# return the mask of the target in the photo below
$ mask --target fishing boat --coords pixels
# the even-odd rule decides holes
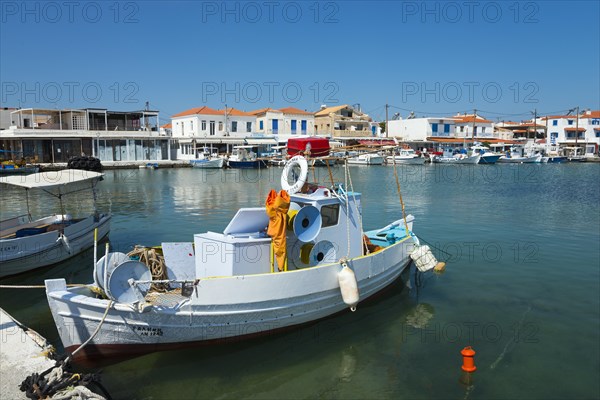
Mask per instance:
[[[348,308],[354,311],[362,302],[394,283],[414,258],[419,270],[430,270],[438,263],[425,246],[421,246],[412,229],[414,218],[409,215],[378,229],[363,231],[363,225],[369,225],[369,221],[362,221],[361,194],[350,190],[340,184],[325,186],[306,182],[308,169],[306,159],[298,155],[290,159],[283,168],[280,191],[270,190],[265,207],[240,208],[222,232],[195,233],[193,243],[162,243],[166,279],[156,280],[145,264],[122,253],[106,253],[94,266],[94,283],[88,286],[68,288],[64,279],[45,280],[48,303],[62,342],[67,352],[78,352],[76,358],[103,355],[137,354],[197,344],[207,344],[256,336],[287,329],[331,316]],[[167,285],[167,292],[153,292],[155,285]]]
[[[420,165],[425,163],[425,157],[418,156],[413,149],[407,148],[401,148],[398,153],[390,156],[387,156],[386,159],[387,164],[394,164],[392,163],[401,164],[413,164]]]
[[[267,164],[265,160],[257,158],[256,153],[252,150],[255,146],[247,145],[242,145],[233,147],[233,153],[228,159],[227,163],[230,168],[243,169],[251,169],[266,168]]]
[[[195,168],[212,169],[219,169],[224,167],[225,161],[224,157],[219,157],[217,153],[211,154],[207,152],[202,152],[197,159],[190,160],[190,164]]]
[[[25,195],[28,209],[27,214],[0,221],[0,278],[55,264],[78,254],[94,245],[94,232],[97,228],[96,240],[108,235],[111,215],[98,213],[95,202],[96,185],[102,178],[103,174],[84,170],[68,169],[55,172],[45,172],[26,175],[0,177],[0,183],[25,189]],[[33,220],[29,208],[29,190],[39,190],[54,196],[58,201],[59,213]],[[80,196],[84,190],[91,190],[94,201],[94,213],[77,219],[65,213],[64,198],[71,195]]]
[[[467,154],[465,149],[461,149],[459,152],[455,153],[450,149],[445,149],[442,155],[437,155],[432,158],[432,163],[440,163],[463,164],[479,164],[482,155],[477,153],[470,155]]]
[[[348,164],[357,165],[383,165],[384,161],[384,157],[378,154],[370,153],[360,154],[355,157],[348,158]]]
[[[527,154],[524,147],[520,145],[516,145],[511,147],[510,151],[507,151],[505,155],[501,156],[498,162],[501,163],[541,163],[543,157],[541,153],[537,152],[533,154]]]
[[[487,147],[480,145],[475,145],[470,148],[473,155],[479,154],[481,156],[478,163],[481,164],[495,164],[500,158],[503,154],[498,154],[493,152]]]

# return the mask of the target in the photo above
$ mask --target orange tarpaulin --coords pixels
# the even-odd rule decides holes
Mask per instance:
[[[284,270],[285,261],[287,256],[286,251],[286,239],[287,217],[287,213],[289,209],[290,201],[290,196],[286,191],[282,190],[278,193],[272,189],[267,196],[266,205],[266,212],[270,220],[266,234],[272,238],[272,243],[279,271]]]

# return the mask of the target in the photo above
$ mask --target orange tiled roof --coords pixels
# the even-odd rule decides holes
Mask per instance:
[[[219,115],[219,111],[216,110],[206,106],[201,106],[203,107],[198,107],[187,110],[174,115],[171,117],[181,117],[191,115],[202,114],[215,115]]]
[[[579,117],[581,118],[592,118],[597,119],[595,118],[600,118],[600,110],[596,110],[594,111],[590,111],[590,114],[586,114],[585,112]]]
[[[160,127],[166,129],[170,129],[172,128],[172,124],[171,123],[168,123],[163,125]]]
[[[256,116],[262,114],[263,114],[269,111],[279,111],[271,108],[266,107],[268,108],[256,109],[258,110],[249,111],[248,114]]]
[[[312,113],[293,107],[287,107],[285,108],[281,108],[280,111],[287,114],[291,114],[308,115],[312,115]]]
[[[586,131],[586,129],[582,127],[577,128],[575,127],[568,127],[563,129],[568,132],[581,131]]]
[[[233,108],[227,108],[226,111],[228,116],[254,116],[254,115],[248,112],[246,112]],[[218,110],[218,114],[221,115],[225,114],[225,110]]]
[[[486,119],[478,115],[469,114],[465,115],[457,114],[456,116],[452,117],[457,123],[474,123],[472,122],[481,123],[491,123],[492,121]]]

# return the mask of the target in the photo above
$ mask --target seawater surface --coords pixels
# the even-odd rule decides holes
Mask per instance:
[[[396,171],[407,213],[415,215],[414,232],[436,248],[436,257],[447,262],[447,271],[439,276],[430,273],[395,286],[384,295],[349,312],[292,331],[243,342],[156,353],[103,365],[102,381],[114,398],[148,399],[189,398],[313,399],[318,398],[381,399],[516,398],[529,399],[600,398],[600,164],[566,164],[552,165],[399,166]],[[112,249],[127,252],[136,244],[155,245],[166,241],[192,241],[193,233],[222,230],[239,207],[263,206],[269,188],[279,189],[280,167],[259,171],[176,169],[106,171],[105,180],[99,184],[99,208],[113,213],[110,240]],[[401,217],[401,207],[393,167],[350,167],[353,189],[362,193],[364,229],[375,229]],[[62,348],[42,290],[0,290],[0,306]],[[70,284],[91,282],[92,254],[91,250],[55,267],[1,280],[1,284],[41,284],[45,278],[65,277]],[[0,195],[3,220],[26,210],[22,192],[3,188]],[[463,382],[461,349],[466,346],[474,347],[476,370],[469,384]],[[47,212],[52,201],[36,194],[30,198],[33,214]],[[81,194],[67,210],[75,214],[91,207],[91,197]],[[308,177],[326,184],[330,179],[326,168],[317,168]],[[334,180],[344,182],[343,167],[333,169]]]

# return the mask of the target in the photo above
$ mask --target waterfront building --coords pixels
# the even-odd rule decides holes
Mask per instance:
[[[371,117],[350,105],[343,105],[332,107],[327,107],[323,105],[320,110],[315,113],[315,134],[320,136],[329,135],[335,138],[355,138],[374,137],[377,131],[375,126]]]
[[[410,117],[406,119],[400,119],[388,121],[389,127],[389,137],[394,137],[402,141],[425,141],[430,137],[455,137],[455,120],[451,117],[432,117],[412,118]]]
[[[538,124],[546,126],[547,132],[547,144],[555,148],[578,147],[583,150],[582,153],[587,157],[591,157],[598,153],[600,144],[600,110],[586,110],[578,115],[559,115],[542,117],[538,119]]]
[[[226,108],[218,110],[206,106],[202,106],[183,111],[172,116],[171,126],[173,139],[177,141],[177,147],[176,158],[184,160],[198,158],[200,153],[207,149],[215,151],[223,151],[229,153],[234,145],[245,144],[245,138],[252,135],[254,129],[255,117],[249,113],[233,108]]]
[[[58,109],[24,108],[10,111],[10,126],[6,129],[0,130],[0,144],[3,160],[14,159],[15,154],[35,163],[65,163],[73,156],[89,155],[97,157],[102,161],[114,162],[171,160],[171,139],[160,131],[158,124],[159,112],[150,110],[134,111],[113,111],[97,108],[73,109]]]
[[[290,137],[303,136],[310,136],[314,135],[314,128],[315,122],[314,114],[294,107],[287,107],[279,109],[265,108],[256,110],[249,112],[256,117],[256,133],[263,135],[272,135],[277,136],[279,142],[286,142]]]

